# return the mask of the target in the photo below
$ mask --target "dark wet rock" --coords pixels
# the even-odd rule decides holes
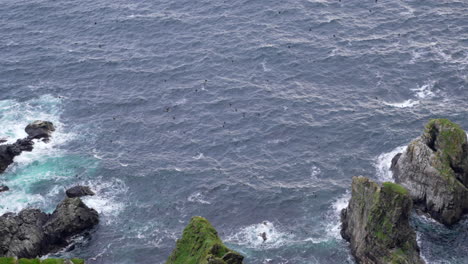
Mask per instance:
[[[8,167],[9,165],[13,163],[14,157],[18,156],[19,155],[24,151],[32,151],[34,142],[30,139],[26,138],[27,139],[20,139],[15,142],[16,143],[10,144],[0,145],[0,173],[4,172]]]
[[[382,184],[382,187],[368,179],[364,177],[353,177],[352,188],[352,196],[347,208],[343,209],[341,217],[342,225],[341,235],[346,240],[350,242],[351,251],[358,263],[379,264],[389,263],[412,264],[423,264],[424,262],[419,255],[419,248],[416,242],[416,235],[409,223],[409,218],[412,208],[412,200],[407,190],[403,187],[397,184],[387,182]]]
[[[176,247],[165,264],[194,263],[217,264],[242,264],[244,257],[238,253],[227,248],[219,238],[217,232],[211,224],[203,217],[196,216],[192,218],[190,222],[183,232],[182,238],[177,241]]]
[[[23,139],[18,139],[14,144],[8,144],[0,145],[0,173],[3,173],[13,162],[15,157],[19,155],[24,151],[32,151],[34,143],[32,139],[43,139],[48,140],[51,134],[55,129],[52,123],[47,121],[35,121],[27,126],[25,130],[30,135]]]
[[[26,132],[29,136],[29,138],[36,139],[48,139],[51,135],[54,130],[55,132],[55,128],[52,122],[46,121],[37,120],[27,125],[25,129]]]
[[[5,192],[10,190],[8,186],[2,185],[0,185],[0,192]]]
[[[451,225],[460,220],[463,214],[468,211],[468,146],[466,133],[457,125],[446,119],[433,119],[426,125],[424,133],[418,138],[411,142],[404,153],[399,154],[393,158],[391,168],[396,182],[400,183],[409,190],[416,206],[428,213],[435,219],[446,225]]]
[[[15,256],[21,258],[33,258],[53,252],[67,245],[70,238],[82,232],[91,228],[98,223],[98,215],[96,211],[87,207],[79,198],[66,198],[57,207],[51,216],[36,209],[26,209],[21,211],[18,215],[11,213],[7,213],[0,217],[0,256]]]
[[[50,218],[44,226],[45,235],[49,244],[50,242],[49,250],[54,250],[63,247],[67,245],[67,239],[71,237],[95,226],[99,222],[98,213],[93,209],[88,208],[82,201],[80,198],[65,198],[57,207],[50,217]]]
[[[11,214],[7,214],[0,217],[0,256],[35,257],[41,255],[44,241],[44,233],[42,228],[49,216],[41,211],[34,209],[27,209],[22,211],[17,215]]]
[[[66,189],[66,193],[67,197],[71,198],[87,196],[92,196],[96,194],[87,186],[75,186],[71,188],[67,190]]]

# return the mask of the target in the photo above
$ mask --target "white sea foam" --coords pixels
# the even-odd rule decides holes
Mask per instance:
[[[430,81],[417,88],[411,89],[412,93],[413,92],[415,99],[409,99],[402,102],[382,102],[386,105],[398,108],[407,108],[416,106],[420,104],[422,100],[426,100],[432,98],[436,96],[436,91],[434,91],[434,87],[435,83],[434,81]]]
[[[394,158],[396,154],[404,152],[406,148],[406,144],[398,147],[387,153],[383,153],[379,155],[376,159],[374,163],[374,167],[376,168],[376,173],[378,180],[382,182],[389,181],[393,181],[393,175],[390,169],[392,159]]]
[[[197,203],[206,204],[212,204],[204,199],[204,195],[203,194],[199,192],[196,192],[192,194],[187,198],[188,201]]]
[[[272,70],[270,69],[266,66],[266,60],[263,60],[261,64],[264,72],[268,72]]]
[[[350,193],[347,190],[347,192],[338,198],[331,204],[328,215],[327,216],[327,221],[328,223],[326,225],[327,235],[336,239],[341,239],[340,231],[341,229],[341,211],[347,207],[350,199],[351,197]]]
[[[419,104],[420,102],[418,100],[408,99],[408,100],[398,103],[394,103],[384,102],[384,104],[390,106],[398,108],[406,108],[415,106]]]
[[[89,181],[84,182],[83,185],[90,186],[97,195],[83,197],[83,201],[87,206],[96,210],[100,215],[101,221],[102,219],[105,224],[109,225],[117,220],[119,215],[125,207],[125,205],[123,201],[116,199],[119,197],[123,198],[127,192],[128,188],[122,180],[114,178],[111,180],[105,180],[101,177],[97,178]]]
[[[192,158],[198,160],[199,160],[204,158],[204,154],[203,153],[199,153],[197,156],[193,156]]]
[[[0,195],[0,213],[11,212],[17,212],[27,207],[33,206],[47,209],[47,202],[43,195],[35,193],[31,189],[35,184],[45,180],[58,179],[64,176],[59,173],[58,168],[53,160],[63,155],[63,150],[57,147],[70,140],[76,136],[72,133],[65,131],[64,126],[60,119],[62,99],[48,95],[46,95],[23,102],[19,102],[14,100],[6,100],[0,101],[0,122],[2,125],[0,128],[0,138],[6,138],[10,144],[18,139],[28,136],[24,130],[27,124],[35,120],[47,120],[53,122],[56,129],[49,143],[39,141],[35,141],[34,150],[30,152],[24,152],[19,156],[15,157],[14,162],[7,170],[4,174],[5,185],[9,186],[11,190]],[[58,190],[53,189],[54,193]]]
[[[410,89],[415,92],[416,97],[420,98],[421,99],[431,98],[431,97],[435,96],[435,94],[433,90],[435,82],[431,81],[417,88],[413,89]]]
[[[227,242],[243,246],[249,248],[262,250],[267,249],[278,248],[284,245],[289,244],[294,241],[294,235],[286,231],[281,230],[281,229],[271,222],[267,221],[263,221],[262,223],[252,225],[241,228],[239,231],[225,239]],[[264,232],[267,239],[265,240],[261,237]]]

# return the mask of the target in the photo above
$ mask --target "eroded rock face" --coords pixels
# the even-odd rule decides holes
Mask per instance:
[[[27,209],[23,210],[17,215],[8,213],[0,217],[0,256],[15,256],[21,258],[33,258],[47,254],[67,245],[69,238],[91,228],[98,223],[98,215],[96,211],[87,207],[79,198],[66,198],[57,207],[51,216],[36,209]]]
[[[184,230],[182,238],[177,241],[176,247],[167,261],[166,264],[242,264],[244,257],[238,253],[227,248],[219,238],[217,232],[211,224],[204,218],[196,216],[192,218],[188,226]]]
[[[52,123],[47,121],[35,121],[27,126],[25,129],[29,136],[23,139],[18,139],[14,144],[8,144],[0,145],[0,173],[3,173],[13,162],[15,157],[19,155],[24,151],[32,151],[34,143],[32,139],[42,139],[48,141],[52,133],[55,129]]]
[[[416,205],[421,207],[425,211],[429,213],[433,218],[446,225],[451,225],[457,222],[468,209],[468,146],[466,133],[457,125],[446,119],[434,119],[427,124],[423,135],[411,142],[404,153],[399,154],[393,158],[391,168],[396,182],[401,184],[408,189]]]
[[[381,187],[376,183],[364,177],[353,177],[352,188],[352,196],[347,208],[343,210],[341,215],[342,227],[341,234],[344,239],[350,242],[351,251],[358,263],[381,264],[393,263],[408,264],[423,264],[424,262],[419,255],[419,248],[416,242],[416,235],[409,223],[409,218],[412,207],[412,201],[407,190],[400,185],[388,182],[383,184]]]

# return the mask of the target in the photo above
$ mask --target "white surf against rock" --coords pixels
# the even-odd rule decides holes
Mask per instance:
[[[277,227],[274,223],[267,221],[263,221],[263,222],[241,228],[239,231],[225,239],[226,242],[231,243],[252,249],[256,249],[260,250],[277,248],[294,242],[294,234],[291,233],[284,230],[283,231],[281,227]]]
[[[406,147],[406,145],[402,146],[396,147],[396,148],[389,152],[385,153],[383,153],[377,157],[374,163],[374,167],[376,168],[376,174],[378,181],[383,182],[394,182],[393,175],[390,169],[392,160],[395,156],[396,155],[405,151]]]

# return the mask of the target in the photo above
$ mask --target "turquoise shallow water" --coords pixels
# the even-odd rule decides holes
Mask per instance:
[[[97,191],[97,196],[86,199],[86,203],[101,212],[102,222],[89,236],[77,238],[77,247],[56,255],[86,257],[91,264],[164,263],[191,216],[202,215],[212,222],[228,245],[246,255],[246,264],[269,263],[353,263],[346,244],[339,236],[339,211],[347,204],[352,176],[363,175],[379,181],[392,180],[387,167],[396,151],[418,135],[429,118],[446,116],[467,129],[468,65],[468,3],[464,1],[330,1],[326,0],[250,1],[97,1],[4,0],[0,6],[0,136],[12,141],[25,135],[23,128],[34,119],[48,119],[58,126],[50,144],[37,144],[35,151],[21,155],[1,179],[14,190],[0,195],[0,212],[18,211],[31,205],[50,212],[64,195],[64,189],[75,184],[87,184]],[[467,263],[467,220],[449,230],[427,219],[414,217],[422,253],[429,263]],[[260,232],[267,232],[270,239],[263,244]]]

